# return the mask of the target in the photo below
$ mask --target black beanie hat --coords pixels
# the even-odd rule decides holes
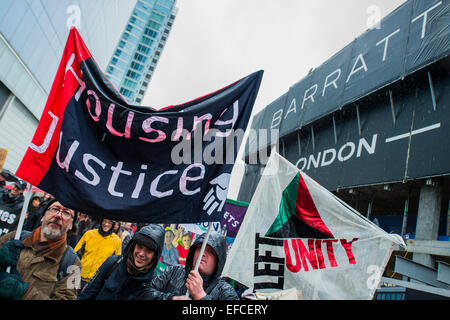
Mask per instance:
[[[141,233],[136,233],[133,238],[134,242],[139,243],[139,244],[144,246],[153,251],[156,253],[157,251],[157,245],[155,241],[149,237],[146,236]]]
[[[43,214],[45,214],[45,213],[51,205],[52,204],[55,202],[60,202],[56,199],[54,198],[50,198],[52,199],[47,200],[42,203],[44,206]],[[78,216],[78,212],[74,210],[73,224],[74,223],[75,223],[77,219]]]
[[[50,198],[52,199],[47,200],[42,203],[44,206],[44,211],[43,211],[45,215],[46,210],[47,211],[51,204],[53,204],[53,203],[58,201],[54,198]]]

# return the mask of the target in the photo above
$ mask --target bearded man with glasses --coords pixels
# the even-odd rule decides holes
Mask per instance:
[[[81,267],[81,262],[71,247],[67,245],[67,233],[72,227],[77,217],[77,212],[64,206],[56,199],[52,199],[46,205],[40,226],[21,240],[14,240],[15,231],[0,237],[0,299],[46,300],[50,299],[61,300],[73,300],[77,298],[77,291],[79,287]],[[11,272],[6,272],[7,266],[11,266]]]

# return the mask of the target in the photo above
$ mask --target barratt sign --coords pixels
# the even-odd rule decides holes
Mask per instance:
[[[305,172],[329,190],[365,185],[398,182],[425,177],[442,175],[450,173],[449,157],[450,129],[448,119],[450,113],[449,94],[450,80],[439,76],[435,68],[429,72],[436,76],[433,93],[440,99],[434,108],[426,73],[416,76],[411,90],[413,94],[396,96],[392,107],[388,99],[370,102],[348,109],[344,115],[323,119],[320,126],[314,125],[287,138],[282,138],[279,148],[282,154],[299,169]]]
[[[450,81],[448,77],[448,55],[450,51],[448,28],[450,21],[450,4],[445,1],[430,1],[412,0],[406,2],[382,20],[379,29],[371,29],[357,38],[271,103],[252,119],[252,132],[266,132],[266,134],[250,135],[245,151],[245,161],[249,164],[265,165],[263,154],[276,146],[279,153],[326,188],[332,190],[364,185],[390,183],[450,173],[449,156],[450,131],[448,126]]]
[[[309,74],[293,85],[288,91],[268,105],[265,109],[254,116],[252,128],[257,129],[278,129],[280,138],[288,135],[315,121],[340,109],[370,94],[447,56],[450,51],[450,43],[448,39],[448,26],[450,22],[450,3],[442,1],[410,0],[399,7],[381,21],[380,28],[370,29],[345,47]]]

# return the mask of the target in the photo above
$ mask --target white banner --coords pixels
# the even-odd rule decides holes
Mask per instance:
[[[236,280],[258,292],[268,293],[295,288],[300,299],[372,299],[393,249],[394,244],[405,245],[400,236],[387,233],[340,200],[274,151],[271,156],[248,209],[242,225],[231,249],[222,275]]]

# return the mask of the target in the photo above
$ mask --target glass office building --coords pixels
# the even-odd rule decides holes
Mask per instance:
[[[31,140],[40,118],[56,73],[71,26],[75,25],[101,69],[105,70],[131,14],[135,8],[136,0],[0,0],[0,148],[8,148],[8,153],[4,168],[12,171],[16,170]]]
[[[138,0],[129,19],[107,68],[106,75],[113,84],[127,100],[131,104],[139,104],[142,100],[157,64],[168,37],[178,10],[175,6],[177,0]]]

